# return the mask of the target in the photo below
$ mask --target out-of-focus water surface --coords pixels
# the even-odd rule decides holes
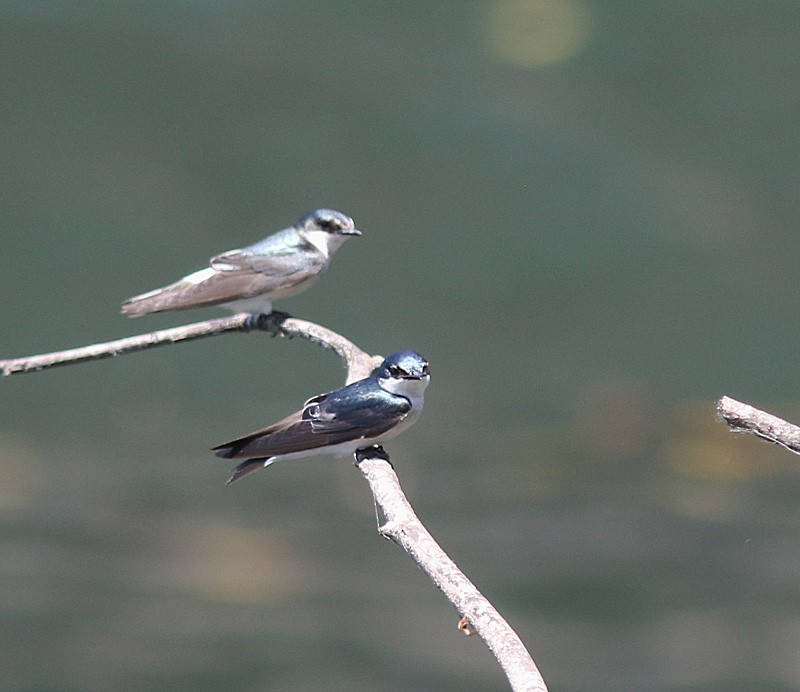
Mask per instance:
[[[723,392],[799,420],[800,94],[800,4],[732,0],[656,3],[567,0],[119,3],[10,0],[0,5],[0,292],[0,356],[11,357],[92,343],[223,314],[212,310],[128,320],[118,314],[119,301],[199,269],[211,255],[255,241],[319,205],[351,213],[365,234],[342,247],[323,283],[278,307],[334,328],[375,354],[412,347],[429,357],[433,374],[424,416],[416,428],[387,446],[407,493],[429,530],[516,628],[554,690],[800,690],[800,459],[756,440],[729,434],[714,418],[714,402]],[[219,338],[0,381],[0,688],[10,690],[504,690],[506,682],[483,644],[456,631],[457,615],[401,550],[378,538],[371,496],[347,460],[287,463],[225,488],[231,464],[215,459],[209,447],[283,417],[312,395],[341,385],[344,372],[334,356],[308,344],[253,335]]]

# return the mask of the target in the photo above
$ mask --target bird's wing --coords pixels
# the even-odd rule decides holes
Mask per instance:
[[[321,253],[298,250],[272,253],[268,255],[253,254],[246,249],[229,251],[213,257],[210,261],[210,266],[217,272],[209,281],[216,284],[223,285],[229,290],[236,286],[241,286],[234,298],[248,298],[256,295],[276,293],[306,282],[320,273],[327,265],[326,259]]]
[[[315,434],[332,434],[350,431],[369,431],[363,437],[372,438],[394,426],[407,415],[411,408],[410,402],[403,397],[389,396],[369,380],[362,380],[342,389],[337,390],[318,400],[309,400],[304,410],[304,417],[309,420]]]
[[[372,397],[360,393],[354,405],[352,386],[311,399],[303,409],[273,425],[214,448],[214,453],[223,458],[265,458],[310,450],[360,439],[372,439],[388,431],[407,415],[411,407],[410,402],[398,396],[387,402],[385,397]]]
[[[288,242],[282,243],[271,237],[254,245],[221,253],[211,258],[209,265],[219,272],[252,272],[268,276],[278,277],[293,274],[309,266],[318,271],[326,265],[326,257],[307,243]]]
[[[212,449],[216,455],[225,458],[254,457],[258,454],[241,453],[245,450],[250,449],[262,439],[268,439],[273,434],[281,430],[290,428],[294,425],[302,421],[302,410],[288,416],[282,420],[276,423],[256,431],[213,448]]]
[[[280,293],[313,279],[325,266],[325,259],[319,253],[301,252],[291,252],[260,256],[251,254],[244,248],[219,254],[210,260],[210,268],[198,272],[168,286],[131,298],[123,303],[122,312],[131,316],[135,316],[168,310],[175,310],[215,305],[258,296]]]

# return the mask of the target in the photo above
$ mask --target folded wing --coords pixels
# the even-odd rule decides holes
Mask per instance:
[[[369,440],[379,436],[391,429],[407,415],[411,408],[410,403],[401,397],[388,398],[379,391],[373,391],[361,381],[343,389],[316,397],[308,401],[303,409],[275,424],[214,448],[214,453],[221,457],[241,459],[256,458],[266,458],[316,449],[361,439]]]
[[[292,253],[264,256],[252,255],[245,249],[226,252],[211,259],[210,267],[199,271],[165,287],[130,298],[122,304],[122,313],[132,317],[169,310],[176,310],[215,305],[260,296],[278,296],[315,278],[325,266],[325,259],[318,253]]]

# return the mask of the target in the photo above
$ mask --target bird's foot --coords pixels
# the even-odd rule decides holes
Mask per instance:
[[[283,322],[291,317],[288,313],[277,311],[273,311],[267,314],[259,313],[252,314],[245,320],[244,329],[248,331],[254,330],[265,331],[270,333],[274,336],[280,335]]]
[[[385,451],[381,445],[372,445],[372,446],[356,450],[354,454],[355,460],[355,465],[357,465],[366,459],[373,458],[377,458],[386,461],[391,465],[389,454]]]

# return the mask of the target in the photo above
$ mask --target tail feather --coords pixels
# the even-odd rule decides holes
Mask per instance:
[[[236,467],[230,479],[225,483],[228,485],[270,464],[271,460],[268,458],[258,458],[254,459],[250,459],[243,462]]]

